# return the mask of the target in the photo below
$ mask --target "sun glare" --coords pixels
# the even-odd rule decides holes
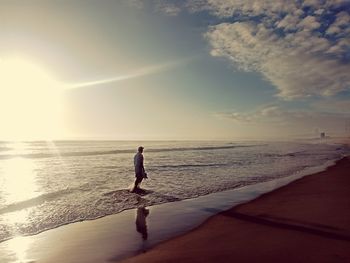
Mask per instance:
[[[25,262],[36,262],[33,260],[28,259],[27,252],[32,245],[33,243],[33,239],[26,237],[15,237],[7,242],[7,249],[10,256],[11,254],[13,261],[10,262],[14,262],[18,263]]]
[[[41,68],[34,64],[20,59],[13,59],[9,60],[0,60],[0,118],[1,122],[0,139],[18,140],[39,139],[44,140],[62,136],[61,105],[61,97],[62,89],[59,84],[46,72]]]
[[[5,203],[16,203],[31,199],[41,194],[37,188],[36,179],[36,173],[35,171],[36,167],[33,161],[25,158],[18,157],[16,158],[9,159],[7,160],[3,160],[0,169],[1,179],[0,183],[1,191],[1,197],[4,199]]]

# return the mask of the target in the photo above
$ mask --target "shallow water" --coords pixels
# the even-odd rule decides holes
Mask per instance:
[[[311,167],[321,166],[328,161],[338,159],[348,150],[339,145],[319,143],[292,142],[187,142],[165,141],[161,142],[91,141],[62,141],[58,142],[26,142],[18,143],[0,142],[0,240],[4,240],[16,235],[32,234],[73,222],[96,218],[115,213],[142,205],[146,206],[186,199],[271,180],[301,172]],[[145,166],[150,178],[143,183],[144,188],[150,189],[149,194],[142,196],[130,193],[128,189],[134,180],[133,163],[133,156],[139,144],[144,146]]]
[[[73,263],[105,262],[118,261],[124,258],[129,257],[148,250],[156,244],[187,232],[197,226],[209,217],[234,206],[248,201],[289,183],[306,175],[315,173],[323,170],[335,162],[329,161],[322,166],[309,168],[291,176],[283,177],[273,180],[215,193],[191,199],[187,199],[179,202],[170,202],[152,206],[145,208],[142,204],[137,208],[132,209],[98,219],[70,224],[35,235],[24,237],[20,236],[0,243],[0,262],[4,263],[21,262],[48,262],[52,263],[59,262]],[[64,242],[57,242],[57,240],[64,240]]]

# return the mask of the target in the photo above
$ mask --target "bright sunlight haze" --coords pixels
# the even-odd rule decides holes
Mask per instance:
[[[60,102],[62,88],[40,67],[29,62],[15,58],[17,59],[0,60],[0,117],[2,123],[0,133],[0,137],[13,140],[49,139],[61,135],[62,131],[61,122],[61,100]]]

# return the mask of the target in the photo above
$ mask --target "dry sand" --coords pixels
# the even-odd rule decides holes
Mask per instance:
[[[350,262],[350,160],[347,156],[325,171],[302,178],[286,186],[264,195],[250,202],[236,207],[212,217],[196,229],[184,235],[160,244],[145,253],[127,259],[122,262]]]

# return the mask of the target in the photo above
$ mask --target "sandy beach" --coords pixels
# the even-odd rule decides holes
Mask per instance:
[[[122,262],[350,262],[350,196],[349,192],[350,178],[350,157],[345,157],[327,170],[305,177],[247,203],[233,208],[212,217],[193,231],[158,245],[145,253],[127,259]]]

